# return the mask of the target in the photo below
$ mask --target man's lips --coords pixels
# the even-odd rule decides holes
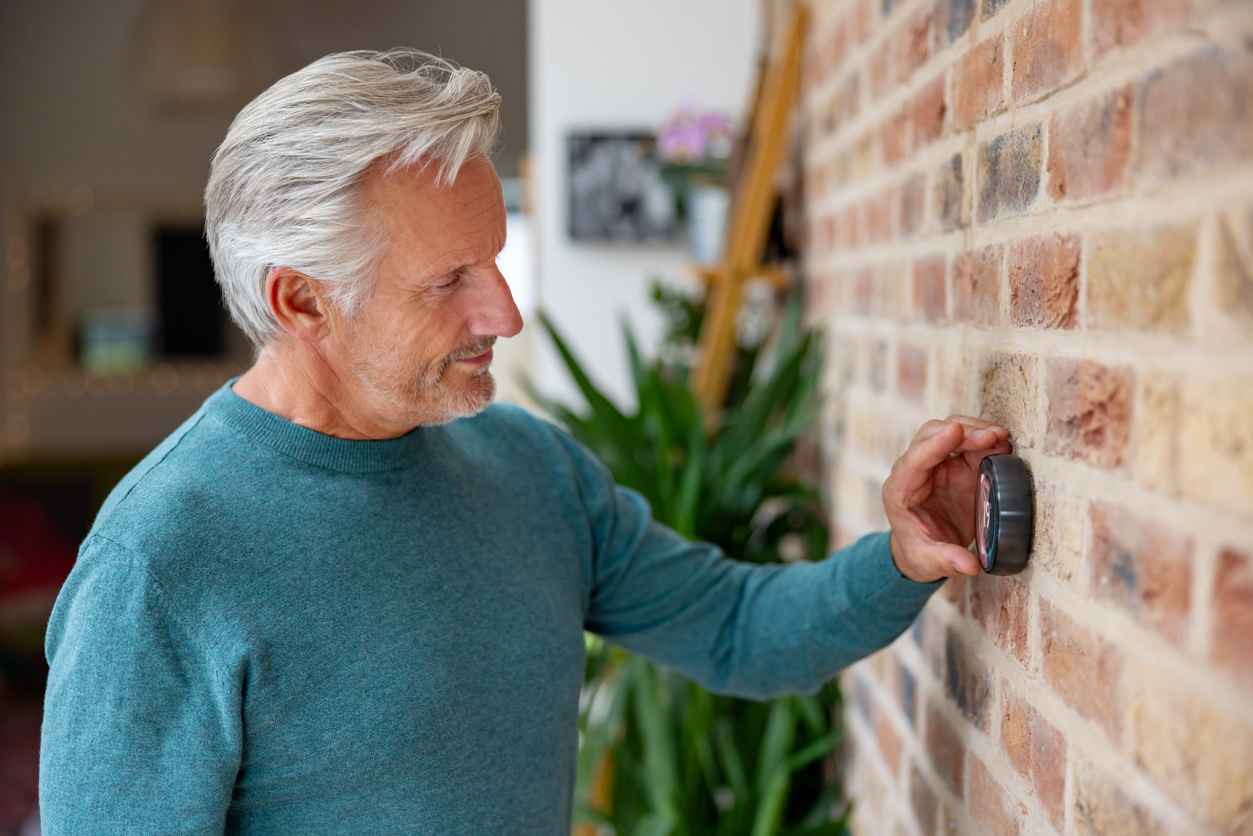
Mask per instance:
[[[493,350],[489,348],[488,350],[481,354],[472,357],[462,358],[456,361],[473,365],[483,365],[488,363],[492,360],[493,354]]]

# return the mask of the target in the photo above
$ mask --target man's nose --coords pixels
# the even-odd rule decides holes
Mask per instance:
[[[485,277],[470,325],[472,331],[478,336],[511,337],[519,333],[523,326],[523,320],[510,291],[507,281],[499,269],[493,268],[491,277]]]

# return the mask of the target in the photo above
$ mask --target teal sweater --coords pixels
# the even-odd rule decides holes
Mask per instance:
[[[687,542],[655,522],[640,495],[615,485],[605,468],[565,433],[515,407],[497,405],[474,417],[380,441],[343,440],[304,428],[251,404],[232,391],[230,380],[124,478],[104,504],[55,603],[45,640],[50,673],[41,740],[40,799],[44,833],[455,834],[569,834],[585,629],[682,672],[711,690],[753,698],[814,691],[837,671],[902,634],[938,585],[907,581],[892,565],[886,531],[868,534],[822,562],[761,567],[730,560],[708,544]]]

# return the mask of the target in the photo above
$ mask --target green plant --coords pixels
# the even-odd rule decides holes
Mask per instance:
[[[817,409],[821,351],[817,335],[801,328],[799,304],[789,306],[773,342],[739,347],[735,378],[714,431],[705,430],[701,408],[688,387],[691,354],[703,315],[703,304],[657,286],[652,296],[668,319],[666,346],[658,357],[646,362],[628,325],[622,326],[637,402],[633,410],[615,404],[593,381],[556,326],[542,313],[540,319],[586,403],[580,409],[549,399],[527,384],[534,399],[604,461],[619,482],[646,496],[657,518],[687,537],[715,543],[730,557],[761,563],[825,557],[828,539],[819,496],[812,486],[788,475],[786,463],[798,439],[810,429]],[[829,682],[818,694],[762,702],[712,694],[679,675],[589,636],[581,730],[576,819],[609,827],[617,834],[753,834],[844,834],[844,819],[832,817],[846,808],[838,784],[825,779],[824,760],[840,740],[838,685]],[[607,755],[612,758],[612,801],[604,811],[591,798],[599,766]]]

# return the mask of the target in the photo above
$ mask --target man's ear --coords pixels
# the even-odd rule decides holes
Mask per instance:
[[[280,327],[283,331],[301,340],[316,341],[326,335],[333,326],[333,313],[316,280],[291,268],[281,266],[271,268],[266,279],[266,300]]]

